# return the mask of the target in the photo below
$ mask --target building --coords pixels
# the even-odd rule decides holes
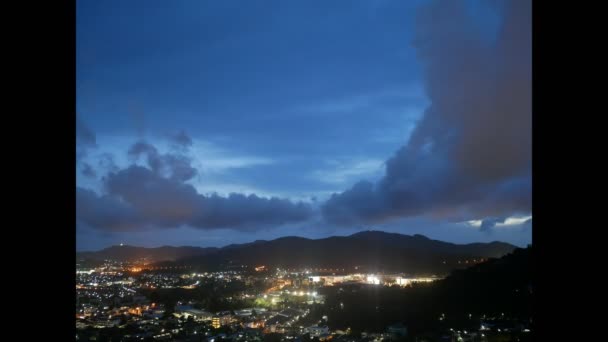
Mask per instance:
[[[242,323],[244,327],[254,329],[263,328],[265,327],[265,323],[264,319],[252,318],[245,318]]]
[[[217,329],[218,328],[222,326],[230,324],[232,321],[232,316],[229,314],[225,314],[227,313],[222,314],[220,313],[219,315],[215,316],[212,317],[212,326]]]
[[[182,313],[186,318],[193,317],[194,320],[203,321],[205,321],[212,320],[213,316],[212,314],[203,310],[196,309],[192,308],[193,309],[189,309],[182,311]]]
[[[318,335],[319,341],[330,341],[334,338],[333,337],[331,334],[327,333],[326,333],[324,334],[323,334],[319,336]]]
[[[271,318],[266,321],[264,325],[267,331],[267,332],[274,333],[284,333],[284,325],[291,320],[288,316],[277,314]]]
[[[401,277],[397,277],[396,280],[396,284],[400,286],[406,286],[410,284],[410,279],[405,278]]]
[[[163,317],[165,311],[163,310],[165,309],[149,309],[143,313],[144,318],[155,319],[159,319]]]
[[[307,333],[311,333],[309,334],[314,337],[318,337],[325,334],[329,334],[329,328],[326,326],[313,326],[305,328],[305,332]]]
[[[238,316],[243,317],[247,316],[251,316],[253,312],[253,309],[249,308],[245,309],[239,310],[235,310],[235,315]]]
[[[379,285],[380,283],[380,278],[374,275],[368,275],[366,279],[368,284]]]
[[[418,277],[410,278],[400,277],[396,277],[395,280],[395,284],[401,286],[407,286],[411,284],[418,283],[426,283],[435,281],[441,278],[433,277]]]
[[[332,276],[327,276],[323,277],[325,281],[325,285],[332,286],[335,284],[339,284],[352,279],[351,278],[351,277],[343,275],[334,276],[336,275]]]
[[[76,272],[76,274],[89,274],[89,275],[93,273],[94,271],[95,273],[95,269],[77,269]]]

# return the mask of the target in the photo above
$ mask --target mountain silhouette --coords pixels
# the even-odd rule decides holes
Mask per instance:
[[[261,240],[244,244],[234,244],[221,248],[179,247],[168,247],[148,248],[128,246],[113,246],[97,252],[88,252],[78,253],[78,258],[100,260],[104,259],[129,260],[145,257],[151,262],[167,261],[173,264],[187,265],[205,270],[214,270],[229,267],[252,267],[262,265],[274,268],[297,268],[308,267],[316,269],[351,272],[355,270],[370,272],[409,272],[419,274],[446,274],[453,270],[470,266],[484,259],[500,257],[513,251],[517,247],[504,242],[457,244],[434,240],[419,234],[413,236],[379,231],[364,231],[347,236],[335,236],[319,239],[311,239],[293,236],[288,236],[269,241]]]

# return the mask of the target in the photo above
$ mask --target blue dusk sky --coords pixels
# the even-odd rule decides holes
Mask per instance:
[[[315,238],[373,230],[425,235],[431,238],[458,243],[500,240],[522,246],[531,243],[531,9],[528,1],[400,1],[396,0],[190,1],[113,1],[79,0],[77,4],[77,70],[76,229],[78,250],[95,250],[121,243],[142,246],[180,245],[217,246],[292,235]]]

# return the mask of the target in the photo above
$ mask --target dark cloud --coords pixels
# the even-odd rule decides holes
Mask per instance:
[[[115,164],[114,157],[112,154],[108,153],[103,153],[99,158],[98,162],[98,166],[103,169],[104,169],[108,172],[117,172],[119,169],[117,165]]]
[[[146,161],[149,167],[158,175],[165,175],[177,181],[186,181],[191,179],[197,175],[197,170],[191,166],[191,159],[185,156],[185,155],[172,153],[160,154],[156,148],[150,144],[142,141],[139,141],[130,148],[128,152],[129,157],[136,161],[141,156],[146,156]]]
[[[161,157],[158,151],[155,147],[150,144],[143,141],[139,141],[132,145],[128,151],[128,155],[132,161],[137,161],[140,156],[147,156],[147,163],[152,170],[156,172],[159,172],[162,165]]]
[[[106,195],[99,196],[92,190],[77,187],[76,190],[76,219],[85,225],[103,230],[114,231],[125,231],[134,230],[146,223],[132,206],[114,197]]]
[[[83,166],[81,171],[84,176],[91,178],[96,178],[97,174],[95,170],[93,169],[91,165],[87,163],[83,163]]]
[[[469,16],[465,2],[453,1],[434,1],[421,8],[416,25],[415,45],[424,69],[426,91],[431,103],[415,129],[408,143],[386,162],[386,175],[377,183],[361,182],[345,192],[333,195],[323,206],[324,217],[333,223],[379,222],[398,217],[424,215],[453,220],[463,220],[484,217],[503,217],[517,213],[529,213],[531,208],[531,10],[529,0],[504,1],[504,6],[496,9],[502,13],[502,23],[496,39],[488,39]]]
[[[183,131],[181,131],[169,137],[174,147],[178,148],[179,149],[186,149],[192,146],[193,142],[190,136],[189,136]]]
[[[496,226],[496,224],[505,222],[506,218],[487,218],[483,220],[482,221],[480,227],[480,231],[489,231]]]
[[[175,228],[185,225],[202,229],[229,228],[244,230],[254,230],[269,226],[305,221],[312,216],[312,209],[308,203],[294,203],[288,200],[276,198],[261,198],[255,195],[230,194],[227,198],[216,195],[207,196],[198,193],[194,187],[186,182],[196,174],[196,170],[191,166],[191,160],[186,156],[174,153],[160,154],[155,147],[140,140],[129,149],[128,154],[134,161],[145,155],[147,166],[132,165],[124,169],[109,173],[103,180],[104,194],[98,195],[89,190],[77,188],[77,217],[79,222],[101,230],[112,231],[125,231],[155,228]]]

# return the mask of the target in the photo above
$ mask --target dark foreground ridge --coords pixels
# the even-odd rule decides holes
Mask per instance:
[[[450,328],[472,331],[478,331],[482,325],[514,332],[532,328],[532,300],[533,290],[531,264],[532,260],[531,247],[523,249],[517,249],[499,259],[495,259],[461,270],[456,270],[444,279],[428,284],[422,284],[404,289],[393,287],[380,287],[355,285],[326,288],[327,299],[322,313],[333,318],[329,323],[331,329],[344,329],[349,328],[355,331],[382,331],[385,327],[398,322],[407,324],[414,335],[429,333],[449,333]],[[520,342],[525,340],[519,335]],[[512,341],[519,340],[513,337]]]

